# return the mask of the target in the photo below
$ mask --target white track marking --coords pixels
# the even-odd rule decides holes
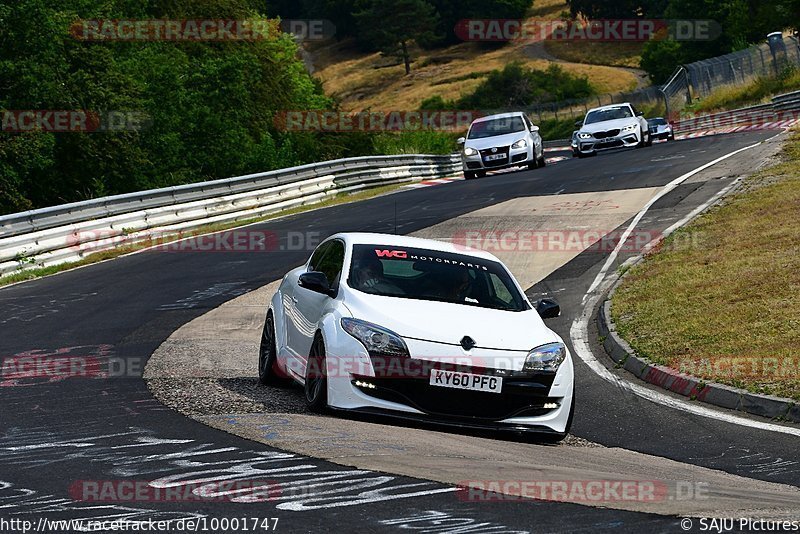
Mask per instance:
[[[610,257],[584,297],[582,314],[573,321],[570,334],[575,352],[590,369],[602,378],[620,388],[652,402],[689,413],[733,424],[796,436],[800,436],[800,428],[791,427],[753,420],[706,407],[698,403],[686,401],[623,379],[615,375],[596,359],[589,345],[588,327],[594,307],[602,295],[615,281],[615,277],[606,278],[606,273],[617,256],[627,237],[649,208],[660,198],[690,177],[709,167],[745,150],[758,146],[761,142],[732,152],[683,175],[671,182],[642,209],[628,228]],[[671,226],[662,234],[664,238],[685,224],[718,200],[733,187],[735,183],[727,187],[679,221]]]
[[[607,259],[605,263],[588,290],[583,299],[584,305],[590,296],[597,288],[606,276],[608,271],[616,260],[617,256],[629,237],[633,230],[651,206],[686,180],[708,168],[743,151],[759,146],[762,142],[759,142],[734,151],[701,166],[680,176],[669,183],[642,208],[621,236],[617,245]]]

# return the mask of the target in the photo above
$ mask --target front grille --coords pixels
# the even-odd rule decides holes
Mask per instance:
[[[607,148],[611,148],[624,146],[623,140],[616,139],[611,141],[605,142],[599,142],[595,144],[595,148],[600,149]]]
[[[429,415],[456,418],[498,421],[512,417],[544,415],[553,409],[544,407],[545,403],[556,402],[560,400],[548,396],[556,373],[537,373],[529,376],[513,377],[503,377],[502,393],[494,393],[433,386],[429,384],[431,368],[455,370],[473,374],[494,374],[494,370],[474,367],[458,366],[409,359],[398,366],[413,371],[408,373],[380,373],[375,377],[353,375],[353,382],[368,383],[375,387],[358,387],[363,393],[384,400],[411,406]],[[372,358],[376,370],[397,367],[386,361],[377,362]]]
[[[620,133],[620,129],[610,129],[612,130],[604,131],[599,131],[594,133],[593,136],[597,139],[602,139],[616,136]]]
[[[484,166],[489,167],[500,166],[508,163],[509,146],[502,146],[498,147],[480,150],[480,153],[483,160]],[[502,155],[503,157],[498,159],[486,161],[486,156],[493,156],[496,155]]]

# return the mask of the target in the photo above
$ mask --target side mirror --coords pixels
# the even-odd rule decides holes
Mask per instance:
[[[579,129],[582,128],[583,124],[583,120],[579,120],[574,123],[575,128]]]
[[[641,117],[642,116],[644,115],[643,112],[639,111],[638,112],[637,110],[636,115]]]
[[[561,311],[559,305],[554,299],[544,298],[539,300],[536,304],[536,310],[542,319],[554,318],[559,316]]]
[[[459,137],[456,141],[458,145],[463,145],[466,141],[465,137]]]
[[[299,286],[314,292],[332,297],[336,294],[331,287],[325,273],[314,271],[304,273],[299,276],[298,283]]]
[[[537,132],[539,131],[539,127],[537,125],[533,125],[530,127],[530,131],[533,132]]]

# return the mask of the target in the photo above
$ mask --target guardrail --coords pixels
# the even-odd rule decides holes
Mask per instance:
[[[95,199],[13,214],[0,217],[0,276],[28,268],[48,266],[81,259],[89,254],[150,239],[155,233],[160,237],[192,230],[212,223],[231,223],[260,217],[320,200],[334,194],[379,186],[447,176],[461,171],[461,161],[458,154],[445,155],[415,155],[379,156],[341,159],[267,172]]]
[[[796,119],[800,108],[800,91],[775,96],[769,103],[762,104],[690,118],[685,118],[675,122],[675,132],[684,134],[702,131],[748,125],[767,125],[780,123],[786,120]]]
[[[800,91],[796,91],[794,92],[788,93],[774,97],[771,104],[774,109],[778,111],[785,111],[800,110]]]

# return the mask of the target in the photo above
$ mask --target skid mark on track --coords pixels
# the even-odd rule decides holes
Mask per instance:
[[[281,488],[280,495],[270,499],[278,510],[297,511],[337,508],[453,492],[457,489],[434,482],[406,479],[365,470],[322,466],[319,462],[297,454],[263,450],[256,451],[187,439],[177,439],[157,434],[150,430],[132,427],[120,432],[92,434],[91,432],[60,435],[45,429],[10,429],[0,439],[0,460],[22,469],[57,469],[69,463],[80,462],[102,468],[105,475],[122,479],[145,477],[153,488],[189,488],[195,495],[223,495],[232,503],[263,503],[263,491],[257,486],[238,488],[227,493],[219,491],[219,487],[230,487],[233,483],[252,480],[271,480]]]

